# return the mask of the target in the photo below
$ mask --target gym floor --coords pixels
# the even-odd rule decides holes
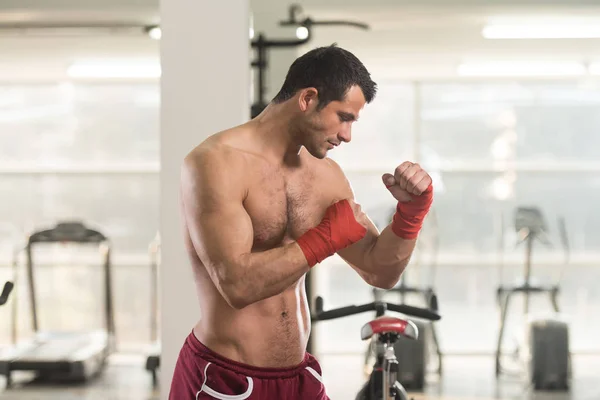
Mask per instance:
[[[504,377],[497,381],[493,375],[493,358],[481,356],[446,356],[444,360],[444,373],[442,379],[432,376],[429,384],[424,393],[411,393],[414,400],[482,400],[495,399],[554,400],[600,400],[600,387],[596,384],[600,374],[600,356],[587,356],[581,355],[573,357],[574,369],[574,378],[571,391],[567,393],[533,392],[516,378]],[[101,377],[85,385],[74,387],[53,387],[19,384],[9,390],[4,391],[4,382],[0,383],[0,398],[4,400],[21,400],[25,399],[48,400],[159,400],[158,393],[152,391],[150,377],[144,369],[144,359],[136,356],[115,355]],[[321,356],[324,378],[331,400],[353,400],[363,378],[361,367],[362,357],[358,355],[340,356]]]

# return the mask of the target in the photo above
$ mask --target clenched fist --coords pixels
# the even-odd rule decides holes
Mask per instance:
[[[421,168],[419,164],[406,161],[399,165],[395,170],[393,175],[388,173],[384,174],[382,177],[384,183],[396,200],[403,203],[412,201],[415,196],[419,196],[428,189],[432,182],[432,180],[428,173]]]

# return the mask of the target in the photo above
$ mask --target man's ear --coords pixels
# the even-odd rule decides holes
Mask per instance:
[[[307,88],[303,89],[299,92],[299,96],[298,100],[300,109],[302,112],[306,112],[308,110],[312,108],[316,108],[318,101],[318,89],[310,87],[312,88]]]

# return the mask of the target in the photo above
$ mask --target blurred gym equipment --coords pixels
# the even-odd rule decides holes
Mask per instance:
[[[501,320],[496,352],[496,378],[503,372],[501,360],[501,351],[507,316],[511,297],[516,294],[524,294],[524,313],[527,320],[527,347],[524,352],[525,360],[527,367],[528,380],[536,390],[568,390],[571,371],[571,360],[569,346],[569,331],[567,323],[558,318],[560,313],[557,297],[559,290],[559,282],[563,267],[556,282],[552,285],[539,285],[532,282],[532,265],[533,243],[537,240],[546,245],[550,245],[547,226],[540,209],[536,207],[518,207],[515,214],[515,229],[519,236],[519,243],[525,243],[525,257],[523,282],[510,287],[500,286],[497,290],[497,299],[500,310]],[[541,317],[531,317],[529,313],[530,294],[547,294],[555,316]],[[564,219],[559,218],[558,223],[561,239],[566,257],[566,266],[569,256],[569,244]]]
[[[7,379],[7,386],[11,387],[11,372],[16,371],[35,371],[39,379],[50,381],[85,381],[101,372],[105,365],[107,357],[114,351],[115,328],[112,298],[110,248],[109,239],[98,231],[88,228],[81,222],[61,222],[51,229],[38,231],[30,235],[25,246],[27,276],[31,311],[32,327],[35,335],[34,340],[26,345],[15,346],[0,358],[0,374],[5,375]],[[97,245],[103,256],[105,330],[77,332],[63,332],[41,331],[38,319],[38,305],[36,297],[36,287],[32,249],[43,243],[71,243],[77,245]],[[13,330],[17,326],[17,317],[13,313]]]
[[[289,7],[289,16],[288,20],[281,21],[279,26],[288,26],[300,28],[305,28],[305,37],[296,39],[267,39],[264,33],[258,34],[257,40],[251,41],[251,45],[256,51],[256,58],[250,65],[257,68],[257,73],[256,98],[251,107],[251,118],[254,118],[262,112],[266,107],[268,102],[265,98],[266,89],[265,76],[268,66],[268,56],[267,51],[271,48],[293,48],[307,43],[311,40],[313,27],[318,25],[333,26],[348,26],[363,29],[369,29],[368,25],[358,22],[339,20],[335,20],[317,21],[309,17],[302,18],[298,15],[303,11],[300,5],[294,4]]]
[[[414,307],[402,304],[395,304],[378,301],[361,305],[355,305],[324,311],[322,297],[317,297],[315,304],[316,309],[310,318],[314,322],[335,319],[371,311],[376,311],[376,318],[363,326],[361,330],[361,340],[370,340],[375,344],[375,361],[370,377],[356,396],[356,400],[408,400],[408,396],[401,382],[396,379],[401,369],[395,349],[395,343],[400,340],[417,340],[419,335],[417,325],[412,321],[384,316],[387,310],[431,321],[435,321],[441,318],[437,312],[428,309]],[[410,362],[410,360],[405,361],[400,358],[400,362]]]
[[[8,300],[10,294],[13,289],[14,285],[12,282],[9,281],[4,284],[3,289],[0,295],[0,306],[4,305]]]
[[[439,234],[435,210],[431,209],[416,245],[417,251],[413,257],[415,265],[409,265],[407,273],[403,274],[398,285],[388,290],[373,288],[373,294],[375,301],[382,301],[387,293],[395,293],[399,295],[401,303],[405,304],[407,295],[415,294],[423,299],[423,304],[431,310],[437,313],[439,308],[436,294],[433,287],[437,266],[437,256],[439,248]],[[401,337],[394,343],[395,353],[400,362],[398,366],[398,379],[403,386],[412,390],[421,390],[425,387],[430,356],[430,352],[434,352],[437,359],[437,366],[436,373],[442,374],[442,354],[435,326],[431,321],[421,320],[414,321],[420,334],[416,340],[411,340]],[[429,253],[431,258],[429,275],[429,284],[425,285],[419,284],[409,284],[408,275],[413,272],[423,273],[423,253]],[[371,358],[373,351],[373,342],[367,350],[365,361],[365,371],[370,374]],[[391,216],[396,211],[394,206]]]
[[[158,291],[159,269],[158,267],[160,258],[160,236],[158,232],[155,238],[150,244],[149,249],[150,263],[151,291],[150,306],[151,304],[150,323],[151,338],[152,345],[148,354],[146,362],[146,368],[151,374],[154,389],[158,386],[158,376],[157,371],[160,366],[160,362],[161,344],[158,338],[159,317],[158,306]]]

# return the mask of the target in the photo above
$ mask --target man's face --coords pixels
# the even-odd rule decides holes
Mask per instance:
[[[353,86],[348,92],[343,100],[339,101],[333,101],[321,110],[314,109],[307,113],[303,126],[304,140],[303,144],[310,154],[317,158],[321,159],[326,157],[328,151],[334,148],[343,142],[350,142],[352,123],[358,119],[360,111],[364,108],[366,101],[361,89],[357,86]]]

